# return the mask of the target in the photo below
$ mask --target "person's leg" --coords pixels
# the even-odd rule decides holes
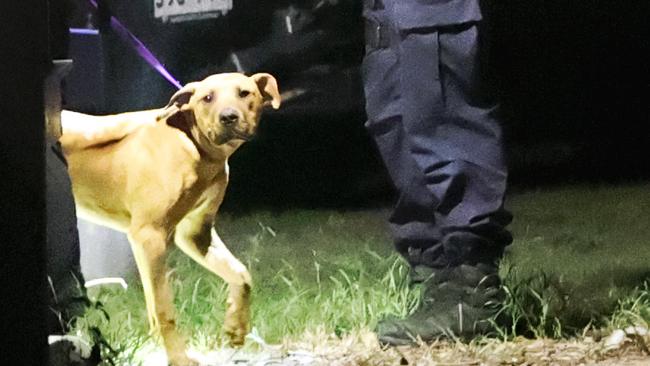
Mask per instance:
[[[447,246],[441,243],[439,263],[431,262],[431,258],[425,260],[436,267],[456,265],[469,259],[481,244],[473,244],[473,237],[489,240],[502,248],[510,238],[503,228],[511,219],[503,210],[503,200],[506,186],[507,170],[503,156],[500,126],[496,117],[497,106],[482,89],[479,66],[480,51],[477,24],[472,23],[452,28],[442,28],[435,32],[407,34],[400,48],[401,102],[403,106],[403,123],[410,145],[413,158],[426,178],[426,184],[432,195],[440,201],[436,209],[437,223],[445,236],[466,236],[468,240],[455,240],[456,244]],[[466,247],[460,248],[457,243],[467,241]]]
[[[512,241],[511,235],[505,228],[513,217],[503,208],[507,181],[507,167],[504,157],[501,127],[498,115],[499,105],[486,80],[487,70],[482,67],[487,57],[486,36],[480,23],[447,29],[439,32],[440,75],[447,118],[446,126],[439,129],[438,133],[448,135],[455,144],[449,155],[454,158],[457,174],[465,181],[457,188],[463,192],[457,206],[449,209],[441,223],[441,229],[444,233],[443,246],[456,249],[458,256],[451,256],[447,265],[478,262],[490,263],[502,256],[504,248]]]
[[[409,254],[413,253],[412,247],[427,247],[433,238],[439,238],[440,234],[433,215],[437,203],[426,187],[425,178],[412,157],[400,114],[399,71],[399,63],[395,40],[397,35],[387,22],[383,7],[379,2],[375,2],[376,7],[367,10],[367,52],[362,65],[367,116],[366,128],[374,140],[398,194],[397,202],[389,220],[395,246],[398,252],[411,262]]]
[[[512,218],[503,208],[507,174],[502,152],[500,127],[495,116],[497,107],[481,89],[479,63],[480,53],[477,24],[469,23],[464,25],[404,34],[399,50],[400,70],[400,88],[404,127],[412,157],[423,176],[427,187],[435,202],[435,222],[442,236],[431,238],[427,246],[409,248],[415,268],[428,269],[432,277],[426,284],[422,305],[412,317],[401,321],[388,320],[379,324],[378,331],[382,342],[396,344],[408,343],[417,337],[427,340],[446,335],[468,336],[488,331],[489,325],[485,320],[494,314],[494,307],[486,306],[498,299],[498,280],[496,262],[512,239],[505,228]]]
[[[419,250],[430,245],[431,241],[440,238],[440,233],[433,214],[437,203],[426,187],[424,178],[412,157],[405,141],[405,136],[400,118],[395,117],[389,119],[378,121],[369,120],[366,125],[377,146],[389,174],[395,186],[398,197],[389,220],[392,236],[396,250],[412,265],[416,265],[419,260]]]

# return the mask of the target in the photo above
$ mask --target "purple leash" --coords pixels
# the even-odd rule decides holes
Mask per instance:
[[[122,24],[118,19],[111,15],[110,20],[110,25],[112,30],[116,32],[121,39],[132,46],[135,50],[143,59],[163,76],[167,80],[179,90],[182,86],[179,81],[174,78],[154,55],[147,49],[145,45]],[[96,0],[88,0],[94,8],[98,8]]]

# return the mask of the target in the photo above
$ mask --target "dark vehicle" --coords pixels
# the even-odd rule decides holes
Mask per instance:
[[[301,113],[312,114],[363,111],[359,73],[359,66],[363,53],[363,29],[360,16],[360,4],[330,0],[300,1],[203,0],[212,4],[211,12],[195,13],[196,4],[201,5],[201,0],[153,0],[149,1],[99,0],[99,11],[93,6],[91,1],[77,0],[72,32],[71,53],[78,66],[70,77],[69,105],[89,111],[105,112],[149,107],[165,102],[173,87],[136,52],[111,26],[109,16],[114,16],[152,52],[172,75],[183,83],[197,80],[214,73],[235,71],[249,73],[265,70],[271,72],[278,78],[288,99],[282,113]],[[80,77],[88,77],[94,72],[103,88],[82,81]],[[85,88],[87,92],[81,93],[79,88]]]

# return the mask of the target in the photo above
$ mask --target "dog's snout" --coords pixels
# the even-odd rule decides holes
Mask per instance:
[[[231,108],[226,108],[221,112],[219,116],[220,120],[221,123],[227,126],[237,123],[240,117],[239,113],[235,109]]]

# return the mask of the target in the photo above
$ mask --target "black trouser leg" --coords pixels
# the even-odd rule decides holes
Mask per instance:
[[[364,64],[369,130],[373,135],[392,178],[399,192],[399,198],[391,222],[398,250],[407,254],[411,264],[421,264],[436,268],[452,266],[467,262],[490,261],[501,256],[503,249],[512,240],[505,228],[512,218],[503,208],[507,176],[507,171],[502,151],[501,130],[496,116],[497,106],[482,89],[479,66],[480,51],[477,24],[473,24],[400,34],[400,41],[386,49],[371,51],[366,57]]]

